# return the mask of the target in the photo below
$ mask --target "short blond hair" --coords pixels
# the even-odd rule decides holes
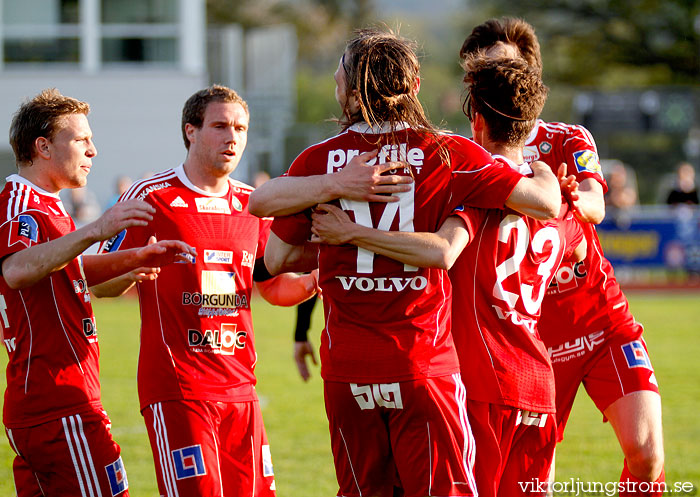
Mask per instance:
[[[34,145],[37,138],[42,137],[52,140],[61,127],[62,121],[65,116],[73,114],[88,114],[90,110],[89,104],[63,95],[55,88],[50,88],[44,90],[33,98],[24,102],[14,114],[10,127],[9,140],[14,152],[17,164],[31,164],[34,157]]]

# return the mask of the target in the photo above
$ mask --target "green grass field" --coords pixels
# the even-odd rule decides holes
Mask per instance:
[[[336,490],[320,380],[317,368],[311,381],[304,383],[298,375],[292,359],[292,329],[294,321],[294,308],[274,308],[257,299],[253,304],[259,360],[257,370],[259,381],[258,388],[272,451],[279,497],[327,497],[335,495]],[[700,336],[700,294],[655,294],[629,294],[631,306],[636,318],[645,325],[645,335],[663,394],[667,482],[690,482],[700,490]],[[133,497],[158,496],[146,431],[138,407],[135,376],[138,348],[138,318],[136,301],[128,297],[117,300],[94,300],[101,347],[101,373],[104,404],[113,422],[113,435],[121,446],[130,484],[130,492]],[[601,422],[601,416],[584,393],[580,392],[567,429],[566,440],[559,446],[557,456],[557,481],[566,481],[572,478],[587,482],[617,481],[621,469],[622,457],[611,428]],[[0,496],[14,495],[11,470],[13,454],[7,442],[0,443]],[[313,323],[315,343],[323,325],[318,305]],[[2,353],[0,364],[4,368],[8,357]],[[0,384],[4,388],[4,374]]]

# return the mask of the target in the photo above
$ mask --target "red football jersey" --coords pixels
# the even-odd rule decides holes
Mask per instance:
[[[234,180],[229,180],[229,190],[218,197],[191,184],[181,165],[136,183],[122,195],[120,201],[136,198],[144,200],[154,206],[157,211],[148,226],[128,229],[102,245],[100,251],[111,251],[144,246],[151,235],[160,240],[172,239],[184,241],[197,249],[197,256],[188,263],[175,263],[163,267],[157,279],[138,284],[141,317],[141,342],[137,378],[141,407],[167,400],[206,400],[231,402],[253,400],[254,370],[256,360],[250,303],[255,259],[262,255],[269,233],[270,221],[252,216],[247,209],[248,200],[253,188]]]
[[[349,382],[392,382],[449,374],[459,370],[450,330],[451,308],[451,286],[445,271],[433,268],[415,268],[351,245],[337,246],[321,245],[319,257],[319,283],[322,289],[326,325],[321,338],[322,375],[325,380]],[[426,232],[436,232],[454,207],[462,203],[487,207],[501,208],[522,175],[493,160],[485,150],[466,138],[450,135],[442,135],[443,152],[449,151],[450,163],[446,164],[435,136],[427,136],[407,128],[399,131],[400,145],[388,145],[390,137],[384,129],[373,132],[367,125],[356,125],[339,135],[305,150],[294,162],[287,173],[292,177],[331,173],[340,170],[357,154],[379,148],[378,162],[401,159],[411,166],[395,173],[414,176],[413,190],[398,195],[401,201],[387,204],[341,200],[337,203],[359,224],[384,230]],[[300,244],[309,238],[311,224],[307,214],[275,219],[272,229],[283,240],[291,244]]]
[[[9,428],[28,427],[66,416],[96,409],[101,411],[97,335],[88,287],[82,269],[81,259],[76,257],[63,268],[29,287],[17,290],[10,289],[4,279],[0,277],[0,311],[3,342],[9,355],[3,414],[4,425]],[[76,229],[73,221],[64,208],[59,196],[44,191],[18,175],[11,175],[0,195],[0,208],[3,213],[3,222],[0,226],[0,259],[26,248],[58,238]]]
[[[614,323],[631,320],[626,299],[614,275],[612,266],[605,257],[594,225],[589,223],[582,223],[588,246],[586,259],[579,263],[564,263],[558,269],[544,299],[539,327],[542,338],[547,346],[555,346],[607,327]],[[575,175],[578,181],[593,177],[607,192],[607,186],[603,177],[594,140],[589,132],[580,126],[538,121],[526,144],[525,153],[527,161],[540,160],[548,164],[555,172],[562,163],[567,163],[567,174]]]
[[[555,412],[554,376],[548,353],[538,334],[537,327],[541,304],[548,286],[563,258],[568,258],[584,237],[581,228],[567,204],[563,203],[558,219],[539,221],[510,210],[490,210],[464,209],[454,212],[467,222],[471,240],[449,273],[454,287],[453,305],[456,310],[453,321],[453,333],[468,399],[507,405],[540,413]],[[529,172],[529,165],[520,166],[521,172]]]

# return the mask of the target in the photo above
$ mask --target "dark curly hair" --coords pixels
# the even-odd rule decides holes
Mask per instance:
[[[463,108],[471,121],[475,112],[481,114],[487,123],[489,136],[494,141],[511,145],[522,146],[527,138],[544,106],[547,97],[548,89],[541,80],[540,72],[530,66],[523,59],[494,58],[475,56],[466,58],[463,62],[465,72],[464,81],[467,93]]]
[[[518,48],[521,57],[533,68],[542,72],[542,63],[539,43],[533,26],[522,19],[507,17],[490,19],[475,27],[465,40],[460,50],[460,58],[464,59],[475,54],[480,51],[484,51],[500,43],[511,44]]]

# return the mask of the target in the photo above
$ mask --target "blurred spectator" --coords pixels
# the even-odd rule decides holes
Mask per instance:
[[[97,219],[101,214],[101,209],[96,196],[93,192],[85,187],[66,189],[61,192],[61,197],[64,203],[65,208],[74,220],[77,229],[78,228]]]
[[[697,186],[695,179],[695,171],[693,166],[687,162],[681,162],[677,167],[673,186],[666,199],[666,204],[674,206],[681,204],[697,205],[699,202]]]
[[[608,190],[605,194],[606,213],[614,219],[617,224],[623,224],[628,221],[631,210],[638,205],[638,189],[635,171],[618,160],[608,160],[606,161],[601,161],[606,179]]]
[[[105,207],[105,210],[108,209],[114,205],[122,194],[130,187],[133,182],[131,178],[127,176],[123,175],[117,177],[115,184],[115,192]]]

